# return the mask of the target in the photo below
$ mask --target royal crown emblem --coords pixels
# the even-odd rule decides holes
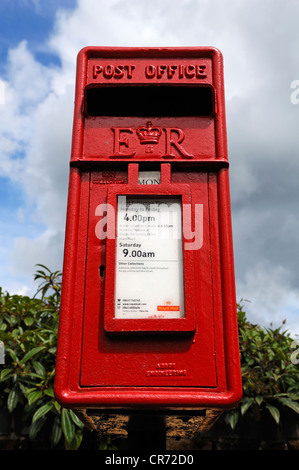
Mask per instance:
[[[141,144],[157,144],[162,133],[162,129],[158,127],[153,126],[151,121],[146,122],[146,126],[142,126],[137,128],[136,133],[139,138]]]

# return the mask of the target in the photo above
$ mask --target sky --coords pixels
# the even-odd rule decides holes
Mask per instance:
[[[0,0],[0,287],[12,294],[31,295],[37,289],[33,277],[38,262],[54,270],[62,269],[69,167],[72,131],[76,58],[80,48],[87,46],[214,46],[220,49],[224,58],[224,71],[231,200],[237,301],[242,301],[249,320],[266,327],[282,327],[293,335],[299,334],[299,220],[298,216],[299,184],[299,0],[129,0]]]

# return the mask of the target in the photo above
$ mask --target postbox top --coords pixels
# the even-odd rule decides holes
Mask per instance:
[[[218,159],[227,160],[227,155],[222,53],[216,47],[115,47],[89,47],[84,48],[78,53],[72,154],[71,161],[109,161],[133,159],[137,161],[150,160],[171,160],[175,159],[192,161]],[[141,142],[137,129],[151,127],[161,136],[150,143],[153,134],[149,130]]]

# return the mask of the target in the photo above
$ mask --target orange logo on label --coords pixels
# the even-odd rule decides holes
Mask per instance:
[[[157,310],[160,311],[179,311],[180,309],[180,307],[178,306],[174,306],[170,305],[172,306],[157,306]]]

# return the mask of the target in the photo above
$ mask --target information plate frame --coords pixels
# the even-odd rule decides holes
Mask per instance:
[[[196,321],[194,299],[194,274],[193,251],[184,249],[185,242],[184,229],[183,223],[184,219],[184,207],[191,204],[190,188],[186,185],[177,183],[175,188],[169,184],[162,183],[158,185],[133,185],[124,187],[121,185],[115,185],[108,190],[107,203],[108,210],[107,217],[107,222],[117,228],[117,204],[118,196],[126,196],[139,198],[143,197],[164,198],[181,198],[182,228],[183,275],[184,283],[184,300],[185,316],[182,318],[153,318],[135,319],[115,318],[116,261],[116,249],[117,236],[114,238],[108,237],[106,243],[106,281],[112,288],[106,291],[104,305],[104,328],[107,333],[151,333],[159,332],[162,333],[194,333],[196,328]]]

